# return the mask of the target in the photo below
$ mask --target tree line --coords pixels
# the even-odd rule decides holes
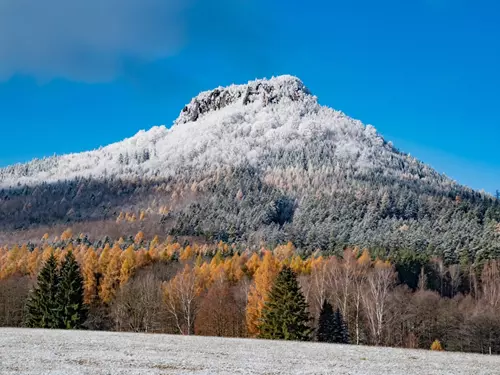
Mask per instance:
[[[446,350],[500,353],[500,261],[490,259],[482,264],[448,264],[437,258],[429,258],[409,252],[393,254],[372,249],[347,248],[339,254],[329,255],[320,253],[303,254],[290,243],[253,252],[237,245],[220,242],[216,245],[180,244],[172,238],[162,241],[157,237],[147,240],[141,231],[130,240],[109,241],[96,248],[66,231],[55,243],[44,239],[38,246],[26,245],[0,248],[0,325],[100,329],[122,331],[176,333],[232,337],[254,337],[321,341],[428,349],[438,339]]]

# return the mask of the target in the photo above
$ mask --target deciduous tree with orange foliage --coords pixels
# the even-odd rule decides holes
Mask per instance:
[[[280,270],[280,266],[278,261],[270,251],[266,251],[261,262],[256,270],[254,274],[254,282],[250,289],[248,300],[246,318],[248,334],[251,336],[257,336],[259,332],[260,319],[262,315],[262,310],[264,306],[275,279]]]

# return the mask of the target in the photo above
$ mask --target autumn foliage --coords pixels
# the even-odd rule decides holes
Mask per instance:
[[[444,350],[440,341],[439,340],[435,340],[432,344],[430,348],[433,351],[442,351]]]
[[[413,290],[403,283],[404,271],[400,261],[372,253],[367,249],[348,248],[341,254],[329,255],[315,253],[304,256],[290,243],[256,251],[221,242],[217,244],[180,243],[171,238],[161,239],[157,236],[147,239],[142,232],[130,237],[91,243],[82,235],[75,237],[69,230],[58,236],[45,236],[37,245],[27,244],[0,247],[0,294],[8,304],[0,304],[0,323],[15,325],[22,321],[23,300],[47,259],[53,254],[59,264],[71,250],[80,267],[84,283],[84,301],[90,308],[87,326],[92,329],[108,329],[234,337],[259,337],[263,311],[278,274],[287,266],[296,276],[311,317],[311,329],[316,329],[325,300],[343,317],[351,343],[426,348],[430,348],[435,337],[446,341],[448,350],[467,350],[500,352],[500,345],[495,338],[500,336],[499,312],[500,308],[500,261],[488,261],[481,267],[444,265],[434,260],[415,273],[420,279]],[[469,292],[459,293],[464,284]],[[481,332],[492,332],[485,339]]]

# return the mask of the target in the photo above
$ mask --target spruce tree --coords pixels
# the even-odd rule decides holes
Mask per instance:
[[[308,307],[305,299],[300,289],[295,273],[288,267],[284,267],[278,275],[274,284],[270,291],[269,298],[262,311],[262,315],[259,326],[259,337],[265,339],[308,341],[311,335],[311,330],[309,326],[310,318],[308,312]]]
[[[32,328],[58,328],[58,306],[56,297],[59,284],[59,277],[57,267],[57,261],[53,253],[51,254],[42,269],[37,279],[37,287],[31,292],[26,305],[26,317],[25,326]]]
[[[82,277],[79,266],[71,250],[65,258],[61,267],[58,291],[56,298],[59,328],[66,329],[80,329],[86,318],[86,307],[84,304],[84,286]]]
[[[335,323],[335,317],[334,312],[332,306],[329,302],[325,300],[322,307],[319,318],[318,323],[317,337],[317,341],[321,342],[325,342],[332,343],[336,341],[334,341]]]
[[[349,342],[349,337],[347,325],[345,323],[341,312],[340,309],[337,309],[334,315],[333,334],[333,343],[348,344]]]

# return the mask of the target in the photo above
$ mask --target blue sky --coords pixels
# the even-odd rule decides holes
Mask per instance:
[[[342,1],[184,0],[77,0],[69,2],[65,0],[1,0],[0,7],[0,122],[1,131],[0,166],[44,156],[92,149],[124,138],[157,124],[171,124],[185,104],[200,91],[232,83],[244,83],[251,79],[291,73],[301,78],[322,103],[375,126],[386,139],[463,184],[492,192],[500,186],[500,22],[500,3],[493,0],[346,0]]]

